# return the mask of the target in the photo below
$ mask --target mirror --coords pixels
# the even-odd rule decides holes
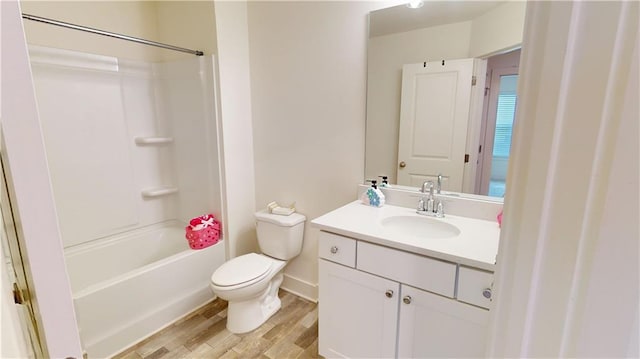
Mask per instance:
[[[493,195],[500,199],[504,193],[504,178],[491,172],[506,172],[506,164],[494,160],[509,151],[510,133],[502,133],[506,125],[499,120],[496,125],[496,106],[508,104],[515,110],[515,87],[524,22],[525,2],[493,1],[426,1],[418,9],[400,5],[371,12],[369,21],[366,142],[365,159],[365,179],[378,179],[382,175],[388,176],[390,185],[417,187],[425,180],[435,179],[439,173],[443,176],[442,191],[447,192]],[[458,88],[459,84],[419,82],[428,77],[441,78],[458,66],[467,66],[464,75],[471,77],[470,93],[462,94],[463,102],[444,100],[441,94],[452,92],[444,89]],[[415,174],[407,157],[425,157],[421,151],[432,151],[436,168],[426,172]],[[462,119],[461,126],[450,125],[447,118],[424,124],[415,121],[434,110],[439,115],[455,112]],[[401,107],[404,124],[409,123],[416,132],[407,136],[401,125]],[[455,159],[455,170],[444,165],[442,159],[448,156]],[[412,144],[407,156],[402,147],[408,143]],[[403,68],[405,64],[404,76],[412,81],[404,80],[407,89],[403,87]],[[508,71],[499,70],[515,65],[515,80],[513,68]],[[489,109],[490,100],[496,102],[493,110]],[[494,146],[494,150],[486,151],[487,144]],[[494,115],[493,123],[487,120],[488,115]],[[492,74],[498,76],[491,87]],[[416,78],[408,77],[415,68]],[[498,95],[503,95],[503,100],[496,100]],[[424,73],[431,68],[435,73]],[[453,78],[463,76],[458,72]]]

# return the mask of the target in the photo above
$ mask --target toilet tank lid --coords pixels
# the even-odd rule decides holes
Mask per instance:
[[[298,224],[303,222],[307,219],[304,215],[297,213],[293,213],[287,216],[282,215],[270,214],[267,210],[263,210],[255,213],[256,220],[261,221],[272,223],[277,225],[282,226],[290,227]]]

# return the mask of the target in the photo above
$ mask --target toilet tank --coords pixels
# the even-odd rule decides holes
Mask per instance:
[[[266,211],[260,211],[255,214],[256,218],[256,226],[258,242],[262,253],[271,257],[283,260],[288,260],[295,257],[300,254],[302,247],[304,231],[304,224],[306,217],[298,213],[294,213],[288,216],[271,214]]]

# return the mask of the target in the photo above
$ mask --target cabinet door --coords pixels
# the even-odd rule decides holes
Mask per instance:
[[[395,356],[398,307],[399,284],[395,282],[365,273],[324,260],[319,260],[319,354],[328,358],[338,357],[359,358],[391,358]]]
[[[486,335],[489,316],[489,311],[411,287],[403,285],[401,291],[398,342],[398,357],[402,358],[451,357],[459,358],[466,357],[484,357]]]

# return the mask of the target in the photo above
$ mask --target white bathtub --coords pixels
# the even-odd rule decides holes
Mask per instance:
[[[210,275],[225,261],[224,240],[203,250],[191,250],[185,238],[183,226],[176,222],[158,225],[99,240],[92,243],[67,249],[65,254],[75,305],[78,324],[83,345],[90,358],[103,358],[111,356],[138,342],[214,298],[209,286]]]

